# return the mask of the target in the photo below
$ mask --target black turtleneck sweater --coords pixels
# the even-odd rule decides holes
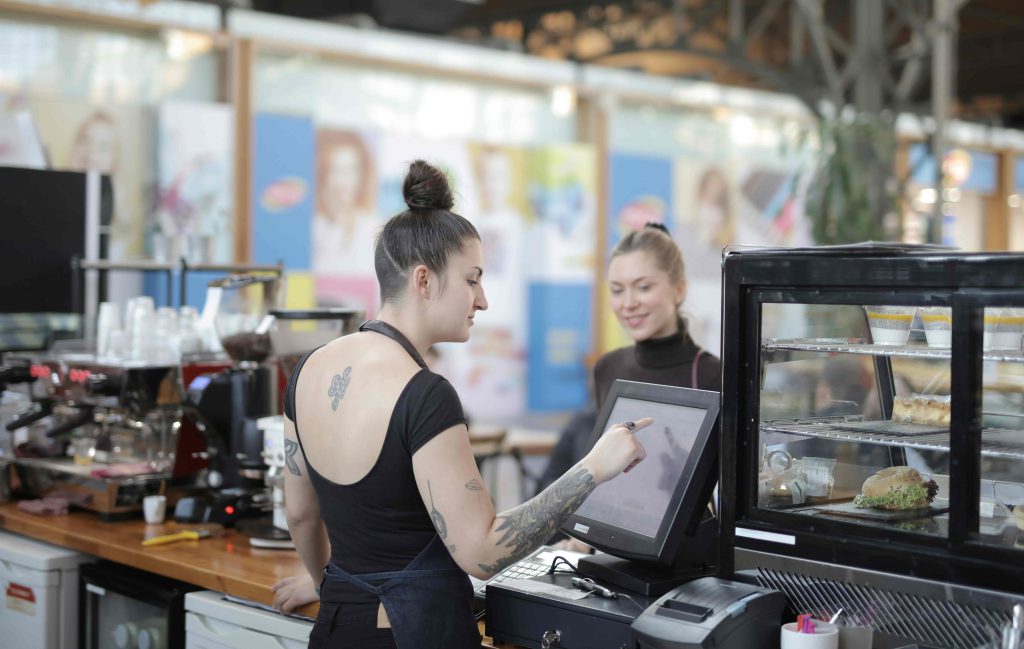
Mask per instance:
[[[721,391],[721,362],[716,356],[704,351],[697,362],[696,385],[692,384],[694,359],[700,349],[682,326],[677,333],[664,338],[639,341],[634,345],[607,353],[598,360],[594,370],[596,406],[599,413],[613,382],[617,379],[717,391]]]

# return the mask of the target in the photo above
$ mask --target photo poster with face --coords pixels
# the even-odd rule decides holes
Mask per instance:
[[[619,153],[612,153],[609,160],[607,242],[605,261],[606,265],[611,251],[623,236],[652,222],[664,224],[671,232],[675,226],[673,222],[673,162],[670,158]],[[601,302],[599,310],[604,320],[603,335],[599,345],[602,353],[633,344],[610,307],[608,287],[598,292]]]
[[[525,403],[524,357],[525,301],[523,283],[513,279],[521,270],[521,247],[514,244],[523,229],[523,201],[522,197],[524,153],[516,149],[403,136],[381,136],[381,203],[388,218],[407,209],[403,200],[402,185],[412,160],[422,159],[446,173],[455,198],[453,211],[467,218],[481,233],[484,256],[483,287],[489,302],[488,310],[477,313],[468,343],[442,343],[434,346],[439,358],[433,363],[458,391],[466,413],[476,421],[488,421],[521,414]]]
[[[527,225],[526,178],[527,152],[523,149],[470,142],[463,147],[468,157],[470,175],[462,185],[457,182],[458,174],[451,174],[457,198],[455,211],[473,223],[481,237],[484,271],[482,284],[488,303],[488,309],[477,313],[469,340],[464,344],[438,345],[438,365],[458,391],[468,415],[477,421],[493,421],[522,415],[526,408],[526,371],[525,356],[527,317],[524,240]],[[460,169],[464,163],[458,153],[452,151],[437,163],[449,169]]]
[[[81,100],[32,98],[28,104],[52,169],[82,171],[94,170],[111,176],[114,196],[114,206],[110,228],[108,256],[111,260],[136,260],[146,257],[145,234],[147,226],[148,191],[154,180],[145,171],[152,168],[152,114],[141,107],[124,105],[112,106],[97,106]]]
[[[597,156],[593,146],[584,144],[559,144],[540,147],[533,150],[530,155],[528,189],[532,218],[529,225],[528,246],[527,277],[532,280],[577,282],[590,280],[593,276],[596,257],[597,200]]]
[[[337,278],[355,278],[375,280],[373,251],[377,232],[383,223],[378,205],[380,164],[378,147],[379,139],[375,134],[347,130],[321,125],[316,131],[313,190],[313,217],[310,231],[311,243],[311,268],[317,276]]]
[[[149,243],[154,260],[173,261],[183,256],[191,263],[230,263],[233,259],[234,230],[233,215],[233,185],[234,115],[231,105],[202,102],[173,101],[160,105],[157,112],[158,125],[156,221]]]
[[[683,255],[687,285],[687,295],[682,307],[689,333],[697,344],[717,355],[720,348],[721,260],[722,249],[735,240],[736,217],[735,208],[738,199],[730,171],[731,167],[726,160],[718,161],[703,158],[687,157],[674,160],[675,226],[672,233]]]
[[[589,369],[585,360],[592,350],[592,325],[591,321],[593,290],[592,282],[529,282],[529,304],[530,314],[527,362],[528,407],[530,411],[560,411],[581,409],[591,400],[589,386]]]
[[[475,203],[478,208],[472,212],[459,212],[475,226],[481,237],[484,262],[483,286],[489,301],[489,308],[477,316],[475,330],[481,327],[502,329],[508,333],[502,336],[514,347],[508,351],[520,352],[525,344],[526,312],[526,286],[524,278],[528,262],[526,255],[525,236],[529,211],[526,200],[527,152],[522,149],[482,144],[470,143],[468,149],[474,180],[470,187],[477,192]]]
[[[288,270],[309,270],[311,266],[311,233],[314,199],[315,130],[311,119],[303,117],[264,113],[253,116],[252,261],[257,264],[274,264],[281,261]]]

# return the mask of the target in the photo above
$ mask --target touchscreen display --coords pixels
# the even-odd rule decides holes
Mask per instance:
[[[654,423],[635,433],[647,452],[647,458],[632,469],[597,487],[577,510],[577,515],[652,538],[656,536],[698,435],[707,411],[703,409],[621,397],[616,401],[606,424],[606,429],[616,423],[652,416]]]

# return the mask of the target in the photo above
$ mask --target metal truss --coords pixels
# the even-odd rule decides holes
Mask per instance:
[[[517,12],[515,17],[459,31],[460,35],[481,38],[518,39],[526,52],[585,62],[597,62],[617,55],[642,52],[675,52],[708,59],[747,76],[750,82],[797,95],[817,114],[822,99],[837,107],[853,104],[859,112],[901,111],[928,108],[919,98],[933,71],[932,58],[943,54],[944,75],[950,84],[955,78],[950,53],[955,36],[955,15],[963,0],[621,0],[617,2],[567,2],[529,13]]]

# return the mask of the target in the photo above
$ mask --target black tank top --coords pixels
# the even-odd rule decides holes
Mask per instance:
[[[353,575],[401,570],[432,540],[435,530],[416,486],[411,456],[436,435],[466,420],[457,393],[446,379],[423,368],[413,376],[402,391],[395,405],[382,448],[376,462],[366,475],[356,482],[342,486],[320,475],[302,447],[301,418],[295,411],[295,391],[299,374],[310,354],[302,358],[290,377],[285,398],[285,413],[295,424],[296,432],[330,541],[332,561]],[[344,601],[355,603],[376,601],[376,597],[350,585]]]

